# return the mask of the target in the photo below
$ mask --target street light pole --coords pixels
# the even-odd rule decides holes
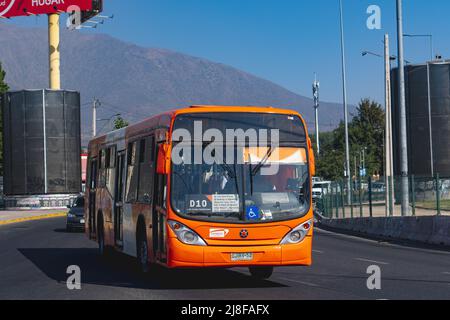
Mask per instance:
[[[344,117],[345,129],[345,177],[347,181],[347,201],[350,206],[352,197],[351,197],[350,164],[349,137],[348,124],[348,116],[347,95],[346,72],[345,50],[344,29],[343,13],[342,0],[339,0],[340,18],[341,47],[342,76],[343,90]]]
[[[431,34],[404,34],[404,37],[414,38],[415,37],[424,37],[429,38],[430,42],[430,61],[433,61],[434,59],[434,52],[433,35]]]
[[[409,208],[409,195],[408,166],[408,156],[407,133],[406,105],[405,86],[404,61],[403,31],[402,4],[402,0],[397,0],[397,22],[398,44],[398,73],[399,95],[400,117],[400,148],[401,170],[401,210],[402,216],[408,216],[410,211]]]
[[[385,59],[384,55],[383,55],[368,51],[363,51],[362,53],[362,57],[363,56],[371,55],[374,56]],[[393,55],[392,55],[389,57],[391,62],[397,60],[397,56]],[[406,65],[411,64],[411,62],[407,60],[404,60],[404,62]]]

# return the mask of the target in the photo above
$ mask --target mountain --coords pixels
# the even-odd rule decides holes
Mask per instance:
[[[244,105],[258,105],[290,108],[300,111],[308,122],[311,132],[314,128],[314,114],[312,100],[289,91],[271,82],[222,64],[163,49],[147,48],[124,42],[106,35],[63,30],[61,36],[61,70],[62,85],[64,89],[81,91],[82,100],[82,130],[84,143],[89,139],[91,131],[91,103],[96,96],[102,104],[98,113],[99,118],[107,119],[118,113],[132,123],[156,113],[195,104]],[[6,79],[12,90],[44,88],[48,86],[48,63],[47,30],[40,28],[25,28],[6,23],[0,23],[0,61],[7,73]],[[342,108],[340,104],[330,103],[322,103],[320,109],[321,130],[332,130],[342,118]],[[111,127],[111,121],[99,121],[98,128],[106,131]]]

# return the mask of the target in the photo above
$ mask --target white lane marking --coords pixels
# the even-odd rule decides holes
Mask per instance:
[[[319,287],[318,285],[311,283],[302,281],[294,280],[286,278],[281,278],[282,277],[278,278],[278,279],[290,282],[298,283],[304,285],[314,287]]]
[[[325,252],[318,250],[311,250],[315,253],[322,254]]]
[[[442,272],[442,274],[446,275],[450,275],[450,272]]]
[[[365,262],[373,263],[383,265],[389,265],[389,263],[380,261],[371,260],[363,258],[354,258],[354,260]]]
[[[381,242],[378,240],[372,240],[340,233],[328,231],[318,228],[315,232],[317,234],[321,234],[334,236],[363,243],[372,244],[376,246],[380,246],[398,249],[408,251],[420,252],[425,253],[430,253],[444,255],[450,255],[450,252],[440,250],[432,249],[427,249],[416,247],[408,247],[403,245],[386,242]]]

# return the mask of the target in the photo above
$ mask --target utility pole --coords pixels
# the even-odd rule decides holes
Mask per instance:
[[[317,150],[317,154],[320,155],[320,148],[319,129],[319,119],[318,115],[319,101],[319,92],[320,84],[317,78],[316,73],[315,75],[315,79],[313,85],[313,96],[314,100],[315,118],[315,124],[316,138]]]
[[[49,85],[50,89],[57,90],[61,90],[60,71],[60,16],[58,13],[48,14],[48,26],[49,48]]]
[[[97,122],[97,109],[100,105],[100,101],[98,99],[94,98],[93,105],[93,117],[92,128],[93,136],[94,138],[97,134],[97,130],[96,126]]]
[[[392,112],[391,89],[390,61],[391,61],[389,40],[389,36],[387,33],[384,38],[385,56],[385,117],[386,115],[385,122],[385,173],[386,199],[386,206],[387,210],[392,216],[393,210],[393,204],[391,200],[394,198],[393,193],[393,186],[391,186],[391,180],[393,176],[393,154],[392,131]]]
[[[401,170],[401,210],[402,216],[409,216],[410,212],[409,207],[409,195],[408,166],[408,157],[407,134],[406,104],[405,87],[404,60],[403,31],[402,4],[402,0],[397,0],[397,22],[398,44],[398,72],[399,94],[400,118],[400,148]]]
[[[344,27],[342,1],[343,0],[339,0],[340,14],[340,21],[341,43],[341,49],[342,71],[343,93],[344,114],[345,130],[345,177],[347,181],[347,201],[350,206],[352,197],[351,198],[350,165],[349,137],[348,122],[348,117],[347,94],[346,73],[345,50]]]

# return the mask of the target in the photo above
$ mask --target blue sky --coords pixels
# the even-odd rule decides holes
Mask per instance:
[[[342,101],[340,58],[338,0],[141,0],[105,0],[105,14],[115,14],[115,19],[97,29],[88,29],[81,31],[106,33],[126,41],[149,47],[165,48],[227,64],[272,81],[302,95],[311,96],[311,87],[314,71],[318,74],[321,84],[321,99],[327,101]],[[383,61],[375,57],[362,57],[361,52],[365,50],[382,53],[384,32],[391,35],[392,54],[396,53],[396,29],[395,0],[344,0],[344,12],[347,55],[348,90],[349,102],[354,104],[364,97],[371,97],[382,103],[384,99],[383,78]],[[405,33],[433,34],[435,50],[446,58],[450,57],[449,20],[450,0],[404,0]],[[429,58],[429,45],[426,38],[409,39],[405,38],[405,57],[412,62],[422,62]],[[369,5],[380,5],[382,12],[382,30],[369,30],[366,26],[367,15],[366,11]],[[33,26],[45,26],[46,17],[15,18],[10,23]]]

